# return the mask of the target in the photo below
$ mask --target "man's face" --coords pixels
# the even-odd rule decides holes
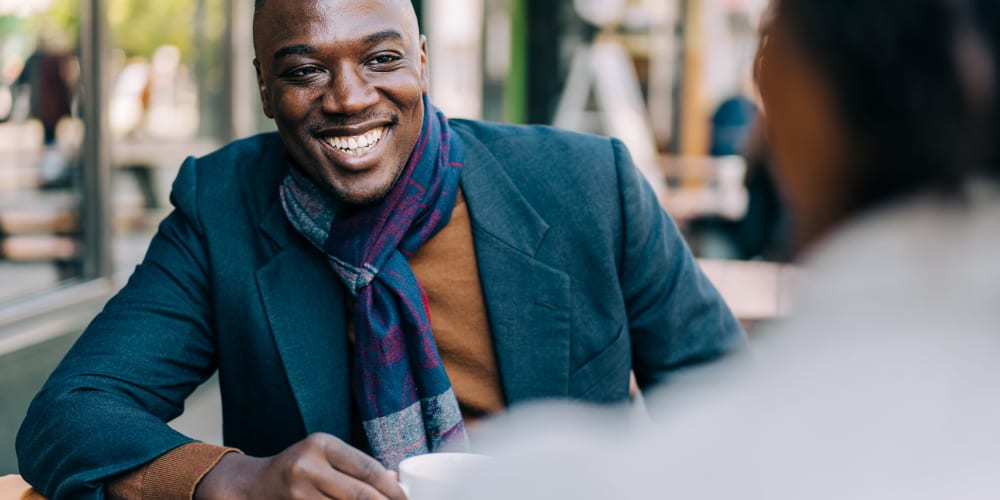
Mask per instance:
[[[259,89],[265,114],[274,119],[284,143],[294,161],[316,182],[347,203],[364,204],[378,201],[392,188],[418,139],[424,114],[422,98],[428,87],[426,45],[420,36],[412,6],[404,0],[268,0],[254,18],[254,38]]]

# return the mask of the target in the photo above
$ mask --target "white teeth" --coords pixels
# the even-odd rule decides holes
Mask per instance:
[[[326,142],[330,145],[354,156],[360,156],[366,153],[379,142],[384,133],[385,127],[374,129],[362,135],[349,137],[330,137],[326,138]]]

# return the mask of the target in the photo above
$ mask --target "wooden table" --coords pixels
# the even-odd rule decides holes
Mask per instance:
[[[0,477],[0,500],[45,500],[43,496],[36,491],[18,475],[6,475]]]
[[[792,310],[794,291],[803,274],[801,268],[791,265],[757,261],[747,261],[698,259],[702,269],[718,290],[737,318],[742,321],[753,321],[777,318],[788,314]]]
[[[746,170],[746,164],[742,157],[736,156],[711,157],[673,156],[660,156],[657,175],[661,178],[650,181],[661,185],[656,190],[660,203],[681,227],[692,218],[711,216],[734,221],[742,219],[746,213],[748,202],[748,194],[743,183]]]

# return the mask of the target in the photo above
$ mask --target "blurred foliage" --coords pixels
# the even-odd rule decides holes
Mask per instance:
[[[15,15],[0,15],[0,39],[5,41],[14,38],[19,38],[23,40],[28,48],[33,48],[39,35],[50,37],[57,37],[72,45],[78,39],[80,18],[78,6],[80,0],[53,0],[50,6],[44,13],[22,18]]]
[[[205,50],[204,44],[217,44],[222,37],[225,27],[225,16],[223,0],[178,0],[160,1],[138,0],[106,0],[106,14],[110,32],[109,41],[114,47],[120,49],[129,57],[150,57],[157,47],[167,44],[178,46],[185,61],[192,62],[197,56],[196,49]],[[45,13],[22,19],[12,15],[0,15],[0,38],[20,37],[26,39],[30,48],[39,34],[57,35],[75,45],[79,35],[81,0],[54,0]]]
[[[74,45],[79,36],[80,24],[79,0],[54,0],[48,12],[43,16],[37,16],[32,20],[37,24],[33,27],[37,30],[49,30],[53,32],[59,32]]]
[[[221,39],[225,25],[224,9],[221,0],[202,0],[200,10],[198,0],[176,0],[153,2],[146,0],[108,0],[107,9],[108,22],[112,35],[112,44],[121,49],[129,56],[138,56],[149,57],[156,48],[165,44],[173,45],[179,48],[185,60],[192,61],[196,55],[195,50],[198,43],[214,43]]]

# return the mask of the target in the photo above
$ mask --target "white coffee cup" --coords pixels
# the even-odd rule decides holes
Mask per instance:
[[[447,500],[448,496],[459,484],[463,477],[470,471],[480,468],[491,459],[487,456],[473,453],[431,453],[408,458],[402,461],[399,466],[399,473],[400,483],[410,500]]]

